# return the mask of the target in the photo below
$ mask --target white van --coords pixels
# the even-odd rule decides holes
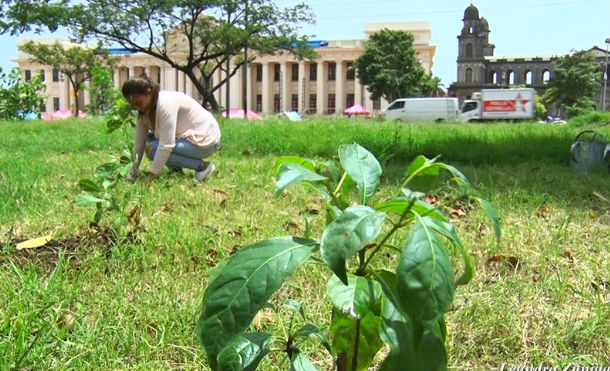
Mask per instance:
[[[440,97],[438,98],[403,98],[393,101],[384,111],[384,116],[390,120],[399,120],[405,122],[457,122],[459,119],[459,106],[457,98],[448,98]]]

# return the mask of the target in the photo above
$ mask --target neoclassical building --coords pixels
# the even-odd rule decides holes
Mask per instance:
[[[248,64],[247,84],[243,83],[243,72],[238,72],[230,79],[229,92],[229,107],[234,108],[243,108],[243,97],[246,96],[248,108],[264,113],[272,113],[286,111],[294,111],[311,114],[332,114],[358,103],[373,112],[386,108],[388,102],[371,100],[365,86],[360,84],[352,67],[354,62],[363,52],[363,43],[369,35],[384,28],[408,31],[414,35],[414,46],[420,61],[426,72],[431,72],[436,47],[430,44],[431,30],[428,22],[400,22],[396,23],[370,23],[365,26],[365,39],[345,40],[313,41],[311,45],[320,57],[313,61],[300,61],[288,53],[277,53],[273,55],[256,55],[253,63]],[[112,49],[111,53],[121,57],[118,67],[114,72],[114,84],[117,89],[131,76],[138,76],[144,74],[160,84],[162,89],[182,91],[201,101],[201,98],[191,82],[184,73],[172,68],[164,62],[142,53],[133,53],[123,49]],[[48,98],[45,109],[49,111],[71,107],[75,99],[68,81],[57,72],[32,60],[24,53],[20,51],[16,62],[27,80],[37,73],[42,74],[47,85],[46,92]],[[223,86],[215,92],[215,97],[220,106],[226,107],[226,87]],[[89,97],[86,90],[78,97],[80,103],[89,104]],[[34,39],[39,42],[53,42],[57,39]],[[218,71],[215,81],[221,81],[224,76]],[[244,84],[247,90],[244,95]]]
[[[471,97],[473,93],[482,89],[507,88],[517,85],[534,88],[540,96],[547,90],[547,84],[553,73],[554,66],[553,62],[560,56],[541,56],[527,57],[523,56],[501,57],[494,56],[495,45],[489,42],[490,27],[488,22],[484,17],[480,17],[478,9],[471,3],[464,11],[462,30],[458,36],[457,81],[450,85],[447,94],[458,98],[460,102]],[[588,50],[594,54],[599,65],[602,78],[606,69],[606,51],[598,47],[594,47]],[[601,108],[603,99],[604,84],[603,82],[595,99],[596,106]],[[610,104],[610,99],[606,99],[606,110]]]

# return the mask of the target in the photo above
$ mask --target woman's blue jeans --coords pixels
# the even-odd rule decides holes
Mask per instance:
[[[185,139],[176,139],[174,148],[167,161],[166,166],[173,169],[184,168],[191,169],[196,171],[202,167],[204,159],[210,156],[218,150],[219,143],[204,149],[197,146]],[[159,142],[153,135],[149,135],[148,140],[148,145],[152,148],[146,153],[150,160],[154,158]]]

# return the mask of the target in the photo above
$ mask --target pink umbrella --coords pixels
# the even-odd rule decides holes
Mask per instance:
[[[45,121],[57,120],[66,119],[74,116],[70,109],[61,109],[54,112],[43,115],[42,120]],[[78,117],[80,118],[87,117],[89,116],[85,113],[79,110],[79,114]]]
[[[240,108],[236,108],[234,109],[230,109],[229,112],[229,118],[244,118],[244,110]],[[258,113],[248,108],[247,113],[247,118],[250,119],[261,120],[262,118]],[[226,110],[222,112],[222,116],[226,118]]]
[[[344,110],[343,113],[349,115],[369,115],[370,111],[366,109],[361,105],[360,104],[356,104]]]

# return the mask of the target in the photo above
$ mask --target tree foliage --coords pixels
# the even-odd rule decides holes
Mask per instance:
[[[95,65],[101,63],[108,65],[114,65],[118,59],[108,55],[108,51],[102,48],[101,43],[92,48],[75,45],[66,47],[58,42],[51,44],[37,43],[33,41],[29,41],[19,46],[20,50],[31,55],[32,59],[44,65],[49,66],[61,72],[68,78],[73,90],[76,99],[80,91],[84,88],[83,83],[91,78],[92,71]],[[74,115],[78,118],[79,106],[79,101],[75,99]]]
[[[44,103],[45,99],[44,95],[45,85],[40,76],[38,75],[26,82],[22,81],[19,68],[13,68],[8,74],[3,72],[0,67],[0,119],[12,120],[19,119],[24,119],[29,113],[34,112],[40,118],[41,107]]]
[[[592,104],[591,100],[599,86],[601,76],[599,66],[596,62],[593,54],[588,51],[577,51],[577,52],[560,57],[555,63],[553,73],[548,83],[548,87],[543,99],[547,103],[568,106],[580,106],[589,108]]]
[[[110,109],[119,97],[119,93],[114,88],[114,83],[112,79],[111,72],[107,67],[98,62],[93,67],[91,71],[91,78],[89,87],[90,95],[90,104],[86,107],[87,111],[93,114],[104,114]]]
[[[364,52],[354,63],[358,77],[363,85],[367,86],[373,100],[383,97],[390,102],[397,98],[418,96],[431,92],[426,87],[426,74],[417,57],[413,44],[414,38],[411,33],[399,30],[384,29],[371,35],[369,40],[365,43]]]
[[[8,4],[2,6],[0,31],[16,33],[34,27],[40,28],[46,23],[44,18],[36,15],[47,13],[49,27],[64,26],[71,30],[77,40],[96,39],[150,55],[185,73],[202,97],[204,104],[209,103],[215,111],[219,108],[213,93],[225,83],[227,74],[233,76],[244,62],[243,51],[246,44],[250,51],[267,54],[282,50],[294,53],[300,58],[314,56],[313,50],[307,45],[307,37],[297,35],[301,23],[314,21],[309,7],[303,3],[281,10],[270,0],[253,0],[241,1],[227,0],[211,1],[189,0],[101,0],[76,1],[66,0],[46,0],[37,5],[28,4],[31,0],[10,0]],[[212,77],[220,70],[224,72],[222,81],[213,81]],[[226,71],[226,58],[232,58],[233,62],[230,71]],[[59,14],[54,11],[62,3],[66,11]],[[27,8],[36,8],[35,12],[27,14]]]

